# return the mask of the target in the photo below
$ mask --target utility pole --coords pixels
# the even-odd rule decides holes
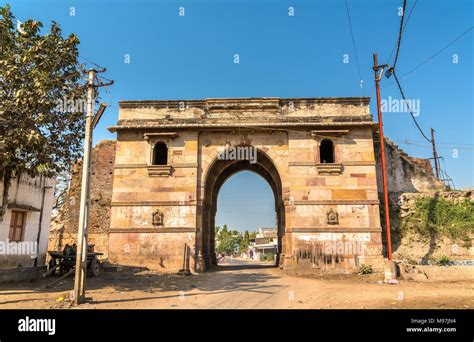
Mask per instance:
[[[434,133],[435,132],[433,128],[431,128],[431,138],[433,153],[433,157],[434,161],[435,171],[437,179],[439,179],[439,170],[438,159],[435,142]]]
[[[79,224],[77,238],[77,248],[74,288],[74,298],[75,304],[83,303],[85,299],[85,286],[87,266],[87,258],[88,244],[87,245],[88,230],[89,189],[90,163],[90,157],[92,141],[91,117],[93,113],[95,101],[95,91],[94,84],[96,71],[90,68],[88,75],[88,94],[86,120],[84,148],[84,153],[82,167],[81,197],[80,202]]]
[[[387,256],[389,261],[392,261],[392,253],[391,242],[390,227],[389,206],[388,199],[387,180],[386,171],[385,148],[385,143],[383,129],[383,123],[381,107],[380,90],[379,82],[382,76],[383,70],[386,66],[378,66],[378,60],[377,55],[376,53],[373,54],[374,66],[373,68],[375,77],[376,97],[377,101],[378,121],[379,127],[380,145],[380,149],[382,172],[384,203],[385,223],[386,229],[387,251]],[[381,67],[382,71],[380,74],[380,76],[378,72]]]
[[[82,304],[85,300],[85,290],[87,266],[88,240],[88,217],[90,205],[89,193],[90,161],[92,146],[92,136],[93,130],[96,126],[106,107],[106,103],[102,103],[96,115],[93,116],[96,93],[95,88],[104,86],[113,85],[113,80],[105,84],[101,82],[95,86],[96,73],[106,72],[105,67],[101,70],[97,71],[91,68],[88,72],[88,94],[86,120],[84,148],[84,152],[82,168],[81,197],[80,204],[79,222],[77,238],[76,255],[76,261],[74,287],[74,300],[75,304]]]

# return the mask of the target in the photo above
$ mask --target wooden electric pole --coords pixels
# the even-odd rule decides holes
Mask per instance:
[[[433,153],[434,164],[435,168],[435,173],[438,180],[440,178],[439,173],[438,157],[437,154],[435,142],[434,133],[435,132],[433,128],[431,128],[431,138]]]
[[[383,123],[381,107],[380,90],[379,82],[382,76],[383,68],[387,66],[378,66],[378,60],[377,55],[375,52],[373,55],[374,64],[373,71],[374,69],[375,79],[376,95],[377,103],[378,119],[380,142],[380,152],[382,171],[383,192],[384,200],[384,209],[385,217],[387,252],[388,261],[392,261],[392,253],[391,242],[390,227],[389,204],[387,185],[386,167],[385,152],[385,143],[383,129]],[[382,69],[382,71],[379,76],[379,70]]]

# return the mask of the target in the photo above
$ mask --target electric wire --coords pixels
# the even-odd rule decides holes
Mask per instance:
[[[349,10],[348,4],[348,0],[345,0],[346,11],[347,13],[350,31],[355,55],[357,67],[359,78],[362,95],[363,96],[364,96],[363,83],[361,74],[359,61],[356,44],[355,42],[355,38],[352,26],[352,22]]]

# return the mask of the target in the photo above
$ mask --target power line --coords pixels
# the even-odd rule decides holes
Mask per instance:
[[[404,34],[408,26],[409,21],[416,5],[418,0],[415,0],[415,1],[408,15],[407,20],[403,28],[402,34]],[[389,62],[398,45],[398,42],[393,48],[388,59],[386,64],[389,64]]]
[[[413,72],[437,56],[448,48],[453,44],[460,39],[465,35],[471,30],[474,28],[474,26],[472,26],[470,27],[458,36],[456,38],[441,49],[429,57],[424,61],[403,75],[404,76],[405,76]]]
[[[345,0],[345,4],[347,13],[348,19],[351,35],[354,51],[356,59],[357,67],[360,83],[362,94],[362,96],[364,96],[364,92],[363,87],[359,61],[358,56],[355,40],[353,29],[352,27],[352,23],[347,0]]]
[[[413,120],[416,126],[422,135],[427,141],[431,143],[431,139],[428,138],[424,133],[417,121],[412,111],[403,91],[397,76],[395,70],[393,70],[393,74],[402,97],[405,102]]]
[[[403,31],[403,26],[405,13],[406,5],[406,0],[404,0],[402,14],[400,22],[400,26],[398,38],[397,48],[395,57],[393,65],[393,68],[395,68],[397,63],[401,42]]]
[[[392,140],[393,142],[400,143],[408,145],[411,145],[428,149],[432,149],[432,146],[424,145],[419,144],[419,143],[406,140]],[[440,149],[447,149],[466,150],[474,150],[474,147],[437,147]],[[438,142],[437,145],[440,145]]]
[[[92,64],[101,69],[107,69],[103,67],[92,61],[91,60],[84,57],[80,55],[78,56],[87,62]]]
[[[452,45],[459,40],[464,36],[471,30],[474,28],[474,26],[471,26],[466,30],[455,38],[442,48],[410,70],[402,75],[402,77],[404,77],[412,73],[421,67],[429,62],[443,52]],[[380,88],[385,88],[389,86],[394,84],[394,82],[393,82],[386,84]]]

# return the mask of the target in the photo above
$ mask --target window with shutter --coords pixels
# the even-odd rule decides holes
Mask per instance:
[[[25,212],[17,211],[12,211],[11,219],[10,223],[9,240],[12,241],[22,241],[23,237],[23,233],[25,220],[25,216],[26,216]]]

